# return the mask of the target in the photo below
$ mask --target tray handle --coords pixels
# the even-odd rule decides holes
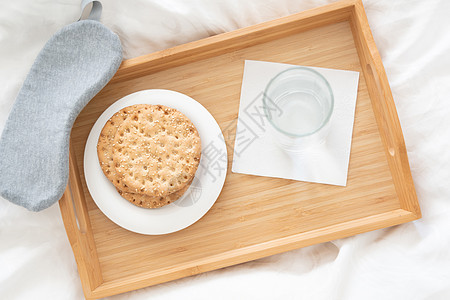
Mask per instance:
[[[82,185],[72,145],[71,144],[69,156],[69,181],[64,194],[59,203],[62,216],[67,235],[75,257],[83,288],[86,298],[92,298],[91,292],[103,283],[102,275],[90,222]]]
[[[392,131],[384,137],[386,137],[387,152],[390,156],[394,157],[398,151],[396,150],[397,146],[393,135],[397,130],[394,128],[392,128],[388,118],[386,116],[386,112],[388,115],[393,113],[396,114],[396,109],[388,106],[387,95],[384,93],[385,89],[382,85],[380,78],[377,73],[376,68],[371,62],[366,65],[366,73],[368,80],[372,81],[374,85],[372,88],[373,92],[372,96],[376,97],[380,106],[377,109],[384,113],[379,114],[380,122],[384,132]]]
[[[361,0],[355,0],[351,21],[352,30],[354,31],[355,43],[359,53],[360,59],[370,96],[372,99],[372,105],[380,132],[380,136],[385,147],[388,162],[400,202],[401,208],[411,212],[419,218],[421,217],[420,207],[418,206],[417,197],[410,169],[406,147],[400,123],[391,90],[381,58],[372,35],[364,8]]]

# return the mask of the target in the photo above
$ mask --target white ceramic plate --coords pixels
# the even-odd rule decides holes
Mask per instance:
[[[174,91],[155,89],[141,91],[128,95],[111,105],[98,119],[91,130],[86,144],[84,158],[84,172],[88,189],[93,199],[101,211],[110,219],[118,225],[131,231],[143,234],[155,235],[171,233],[186,228],[200,219],[213,206],[221,191],[225,180],[227,169],[227,150],[221,130],[214,118],[202,105],[188,96]],[[104,175],[99,164],[96,147],[100,133],[104,125],[114,113],[123,108],[135,104],[159,104],[174,108],[186,115],[193,123],[200,134],[202,146],[202,154],[199,166],[194,179],[189,189],[181,198],[167,206],[155,209],[148,209],[137,207],[121,197],[113,185]]]

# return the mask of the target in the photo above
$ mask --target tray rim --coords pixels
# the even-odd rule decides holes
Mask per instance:
[[[73,147],[70,147],[69,164],[69,182],[65,192],[59,203],[64,224],[76,261],[86,299],[101,298],[192,275],[319,243],[391,226],[419,219],[421,215],[407,156],[406,148],[392,95],[382,61],[375,44],[361,0],[344,0],[259,24],[254,25],[124,61],[111,82],[132,80],[145,74],[140,70],[145,68],[145,73],[151,73],[174,67],[189,62],[192,55],[196,54],[196,61],[214,56],[217,52],[231,51],[246,47],[257,41],[265,40],[269,37],[278,38],[283,36],[274,32],[276,27],[293,25],[288,30],[282,31],[284,36],[343,21],[349,21],[360,62],[380,133],[400,204],[400,208],[391,211],[330,226],[230,251],[176,266],[142,273],[107,282],[103,281],[87,208],[81,191],[82,187]],[[240,40],[239,46],[234,45]]]

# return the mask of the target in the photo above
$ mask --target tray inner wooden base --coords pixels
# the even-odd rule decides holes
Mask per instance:
[[[85,108],[77,120],[72,133],[72,144],[79,170],[104,283],[119,280],[145,272],[155,272],[201,259],[238,249],[344,222],[387,212],[400,208],[395,189],[380,137],[363,73],[360,77],[347,187],[317,184],[231,173],[232,150],[228,152],[229,165],[227,178],[222,192],[215,205],[200,221],[180,232],[161,236],[147,236],[133,233],[119,227],[105,217],[92,200],[84,182],[83,169],[83,160],[85,141],[94,122],[109,105],[125,95],[144,89],[159,88],[175,90],[189,95],[204,105],[216,119],[222,129],[231,129],[224,133],[229,144],[234,145],[235,126],[237,118],[244,59],[260,60],[358,71],[362,72],[349,22],[346,21],[317,28],[246,48],[130,80],[111,83]]]

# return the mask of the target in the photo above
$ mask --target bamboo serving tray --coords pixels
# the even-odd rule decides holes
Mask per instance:
[[[67,234],[74,253],[86,298],[100,298],[252,260],[301,247],[345,237],[418,219],[421,215],[410,170],[401,128],[386,75],[369,27],[362,3],[358,0],[339,2],[267,22],[125,61],[109,84],[91,101],[78,117],[72,129],[71,140],[69,185],[59,203]],[[229,145],[234,145],[233,124],[237,120],[241,83],[245,59],[268,61],[357,71],[361,72],[357,100],[347,186],[343,187],[231,173],[232,151],[228,151],[229,164],[227,177],[222,192],[211,210],[194,225],[175,233],[158,236],[141,235],[125,230],[111,221],[97,208],[87,189],[82,165],[86,140],[93,124],[105,109],[123,96],[144,89],[168,89],[185,93],[198,101],[208,109],[220,125]]]

